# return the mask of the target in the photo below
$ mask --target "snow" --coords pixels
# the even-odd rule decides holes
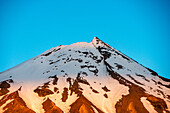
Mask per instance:
[[[129,88],[124,86],[124,85],[119,84],[119,82],[111,78],[110,76],[106,75],[108,77],[103,77],[99,78],[97,77],[93,77],[90,79],[88,79],[88,81],[94,89],[98,91],[100,93],[95,93],[91,91],[87,85],[81,84],[80,85],[84,90],[83,94],[84,94],[89,101],[90,101],[100,109],[101,108],[104,112],[108,113],[112,113],[116,112],[115,105],[120,98],[121,100],[122,96],[122,95],[126,95],[130,93],[128,92]],[[107,86],[107,87],[110,91],[111,92],[107,92],[107,93],[101,88],[105,86]],[[108,95],[108,98],[105,98],[103,95],[106,93]],[[98,82],[94,83],[94,80]],[[102,85],[97,85],[100,84]]]
[[[163,91],[165,95],[169,94],[170,90],[167,88],[163,86],[160,87],[162,88],[157,87],[161,85],[155,85],[155,82],[152,81],[152,79],[156,81],[156,82],[160,81],[164,84],[166,84],[166,83],[156,76],[153,76],[146,68],[134,61],[130,59],[130,60],[125,59],[120,55],[115,55],[115,53],[114,51],[110,51],[111,55],[108,59],[105,60],[105,61],[114,68],[111,69],[121,75],[123,75],[124,78],[139,86],[144,88],[146,91],[148,93],[157,97],[164,98],[163,95],[158,92],[157,93],[157,89]],[[143,85],[138,84],[128,76],[126,75],[129,75],[139,82],[143,84]],[[122,65],[124,67],[121,69],[117,69],[116,64]],[[140,75],[145,76],[143,77],[137,76],[138,75]],[[152,89],[152,90],[150,89],[151,87]],[[145,79],[143,78],[145,77]]]
[[[152,79],[156,81],[160,81],[164,84],[168,84],[168,82],[163,81],[156,77],[152,75],[146,68],[129,58],[129,60],[125,59],[126,56],[121,53],[108,45],[100,41],[98,42],[96,36],[91,43],[81,42],[69,45],[55,47],[48,50],[39,55],[4,72],[0,73],[0,81],[8,80],[9,79],[13,79],[15,83],[10,83],[11,87],[9,89],[11,93],[17,90],[22,86],[21,91],[19,91],[19,94],[26,103],[28,107],[38,113],[43,113],[44,111],[42,107],[42,104],[48,96],[56,105],[57,107],[61,108],[64,112],[68,112],[70,107],[69,105],[73,103],[78,98],[76,94],[73,93],[73,95],[68,97],[65,103],[61,100],[64,87],[69,88],[69,84],[66,79],[70,77],[75,79],[80,72],[82,77],[89,82],[90,86],[86,84],[79,83],[81,88],[83,88],[83,93],[85,97],[100,109],[108,113],[112,113],[116,112],[115,108],[115,104],[123,97],[121,96],[129,94],[128,90],[130,89],[126,86],[122,85],[116,80],[110,77],[107,70],[103,60],[101,62],[97,63],[95,59],[99,60],[104,57],[101,54],[96,48],[100,46],[108,49],[102,51],[111,52],[111,56],[105,60],[107,63],[113,67],[112,70],[113,70],[125,78],[133,83],[138,85],[144,88],[147,93],[154,95],[163,99],[162,95],[158,95],[154,90],[159,89],[152,80]],[[53,95],[49,95],[45,97],[39,97],[33,90],[40,86],[49,81],[51,81],[49,87],[52,92],[55,87],[59,88],[59,93],[54,93]],[[48,76],[54,76],[55,74],[58,78],[57,86],[52,84],[52,79]],[[141,99],[145,107],[152,111],[151,107],[148,108],[148,102],[143,96]],[[169,89],[161,85],[162,89],[161,89],[165,94],[169,94]],[[127,74],[131,75],[134,79],[140,82],[145,85],[140,85],[133,81]],[[135,75],[137,74],[144,75],[150,82],[146,81],[141,77]],[[110,92],[106,92],[101,88],[105,86],[110,90]],[[123,66],[123,69],[118,69],[116,63]],[[100,93],[95,93],[89,88],[91,87]],[[103,95],[106,93],[109,96],[106,99]],[[169,110],[170,108],[170,104],[165,100],[167,103]],[[44,54],[50,53],[48,52],[52,53],[44,57]],[[150,91],[150,85],[154,89]],[[84,71],[88,76],[82,74]],[[96,74],[93,71],[98,70]],[[70,94],[70,91],[67,92]]]

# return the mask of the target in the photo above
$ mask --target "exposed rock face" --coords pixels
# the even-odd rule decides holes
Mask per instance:
[[[131,113],[148,113],[148,112],[144,107],[141,101],[140,102],[140,98],[144,96],[145,94],[142,88],[136,86],[132,86],[131,88],[130,86],[129,92],[131,92],[127,95],[123,96],[124,97],[120,100],[119,101],[116,105],[116,112],[119,113],[124,113],[122,112],[126,113],[125,112],[129,113],[133,112]]]
[[[170,113],[170,80],[162,77],[152,70],[143,66],[127,56],[108,45],[96,37],[90,42],[92,43],[81,42],[66,46],[62,45],[51,49],[15,67],[1,73],[0,74],[0,113],[64,113],[134,113]]]
[[[94,105],[82,95],[74,102],[74,103],[69,106],[71,106],[70,113],[95,113],[94,110],[95,108],[98,112],[99,113],[104,113]]]
[[[29,109],[24,101],[21,97],[20,98],[17,90],[16,92],[14,92],[10,94],[8,94],[2,97],[2,99],[0,101],[0,107],[8,101],[11,101],[3,107],[4,112],[2,113],[35,113],[33,110]]]
[[[155,110],[159,113],[163,113],[163,111],[164,111],[168,112],[169,111],[165,109],[167,109],[167,106],[164,100],[159,98],[152,95],[147,95],[147,100],[153,105]]]
[[[45,97],[47,95],[53,94],[53,93],[49,88],[48,90],[49,86],[48,87],[49,83],[50,82],[45,83],[43,86],[39,86],[33,91],[38,94],[39,97]]]
[[[43,107],[43,108],[45,111],[45,113],[63,113],[63,112],[60,108],[56,106],[54,102],[52,102],[49,98],[44,102],[42,103]]]
[[[68,97],[68,89],[66,88],[64,88],[64,90],[62,94],[62,100],[61,98],[62,102],[66,102],[66,101]]]
[[[0,89],[1,87],[0,92],[0,96],[7,94],[9,92],[8,88],[10,88],[10,83],[13,83],[13,80],[11,79],[3,81],[0,82]]]

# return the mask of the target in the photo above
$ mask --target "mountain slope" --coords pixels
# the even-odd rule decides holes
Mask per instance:
[[[0,112],[9,113],[12,111],[19,110],[23,112],[38,113],[64,112],[79,113],[104,113],[102,112],[111,113],[139,112],[140,113],[157,112],[161,113],[170,111],[170,80],[160,76],[155,72],[141,65],[132,59],[121,53],[95,37],[90,43],[80,42],[70,45],[64,46],[62,45],[51,49],[21,64],[1,73],[0,74]]]

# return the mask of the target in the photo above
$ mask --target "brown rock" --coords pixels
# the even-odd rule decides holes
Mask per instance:
[[[123,96],[123,98],[117,102],[115,106],[116,108],[116,112],[119,113],[149,113],[145,108],[140,100],[141,97],[145,96],[145,94],[143,88],[141,88],[135,85],[132,85],[129,90],[129,94],[125,96]]]
[[[4,104],[9,100],[13,99],[13,101],[12,101],[5,106],[4,105],[3,110],[6,110],[2,113],[35,113],[35,112],[27,107],[26,104],[21,97],[20,98],[17,90],[16,92],[14,92],[10,94],[4,96],[0,101],[0,107]]]
[[[0,83],[0,88],[10,88],[10,84],[5,81],[4,81]]]
[[[44,88],[38,88],[33,91],[39,95],[37,96],[43,97],[47,95],[53,94],[53,93],[50,89]]]
[[[63,112],[60,108],[56,106],[54,102],[52,102],[49,98],[44,102],[42,103],[43,107],[43,108],[45,111],[45,113],[63,113]]]
[[[101,88],[106,92],[110,92],[110,90],[105,86]]]
[[[0,96],[7,94],[9,91],[7,88],[1,88],[0,92]]]
[[[148,101],[153,105],[155,110],[159,113],[163,113],[164,109],[166,112],[167,106],[164,100],[160,98],[150,95],[148,95],[147,98]]]
[[[67,78],[67,82],[69,82],[69,90],[71,91],[70,95],[74,94],[73,93],[74,91],[76,95],[77,93],[77,96],[81,96],[82,95],[82,91],[80,90],[82,90],[79,84],[78,85],[78,81],[73,79],[73,83],[71,82],[71,78],[69,78],[71,77]]]
[[[94,113],[94,111],[92,109],[88,108],[89,107],[84,104],[83,103],[79,109],[79,113]]]
[[[66,101],[68,97],[68,88],[64,88],[64,90],[62,94],[62,99],[61,97],[62,102],[66,102]]]
[[[7,94],[9,92],[8,88],[10,88],[10,84],[6,81],[8,80],[0,82],[0,89],[1,87],[0,92],[0,96]]]
[[[103,112],[99,109],[87,99],[82,95],[74,102],[74,103],[69,106],[71,106],[70,113],[95,113],[93,109],[94,108],[100,113],[105,113]]]
[[[108,95],[106,94],[103,95],[105,96],[103,97],[108,98]]]

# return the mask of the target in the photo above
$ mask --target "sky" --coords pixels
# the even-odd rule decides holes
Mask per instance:
[[[0,0],[0,72],[10,68],[40,54],[49,49],[61,45],[67,45],[78,42],[90,42],[96,36],[106,43],[147,67],[155,71],[162,76],[170,79],[170,45],[170,1],[168,0]]]

